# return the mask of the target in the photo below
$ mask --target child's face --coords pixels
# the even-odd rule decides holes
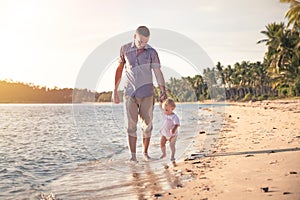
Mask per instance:
[[[173,113],[174,107],[172,107],[166,104],[163,104],[162,107],[164,111],[164,114],[169,115]]]

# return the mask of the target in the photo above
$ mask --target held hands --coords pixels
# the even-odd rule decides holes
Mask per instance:
[[[159,99],[160,102],[163,102],[166,98],[167,100],[167,96],[166,92],[161,92]]]

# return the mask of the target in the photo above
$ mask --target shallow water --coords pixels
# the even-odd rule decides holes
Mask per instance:
[[[162,160],[156,160],[160,157],[159,136],[158,131],[163,119],[157,105],[154,111],[154,127],[149,151],[154,160],[147,162],[142,161],[142,144],[140,134],[138,134],[138,144],[137,148],[139,163],[135,164],[127,161],[129,157],[126,134],[124,127],[124,114],[122,105],[100,104],[82,104],[78,105],[56,104],[1,104],[0,109],[0,181],[0,199],[37,199],[42,192],[48,194],[52,192],[59,199],[139,199],[148,198],[163,191],[177,186],[180,181],[174,172],[164,169],[164,164],[170,164],[168,159]],[[198,104],[178,104],[176,111],[181,121],[181,125],[177,145],[176,160],[182,160],[193,148],[194,138],[201,129],[207,132],[218,132],[222,123],[222,117],[200,109]],[[208,139],[203,146],[211,146],[214,139]]]

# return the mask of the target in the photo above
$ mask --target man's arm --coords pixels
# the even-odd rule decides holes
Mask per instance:
[[[113,99],[114,103],[118,104],[119,102],[120,104],[120,101],[118,93],[118,88],[121,80],[123,68],[124,68],[124,63],[122,62],[120,62],[119,65],[116,70],[115,77],[115,85],[114,90],[113,94],[114,92],[114,97]]]
[[[154,73],[156,77],[157,82],[159,86],[161,93],[159,99],[161,102],[167,98],[166,90],[165,86],[165,82],[164,77],[160,68],[156,67],[158,68],[153,68]]]

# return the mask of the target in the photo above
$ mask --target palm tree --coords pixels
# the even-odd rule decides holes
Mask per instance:
[[[281,2],[286,3],[291,3],[290,9],[288,11],[285,16],[289,20],[287,26],[290,27],[288,26],[292,25],[292,31],[298,31],[299,33],[300,25],[300,2],[296,0],[280,0]]]
[[[224,78],[224,82],[227,95],[226,95],[228,99],[233,99],[235,95],[235,88],[233,88],[232,76],[234,72],[234,71],[231,67],[231,65],[228,65],[227,67],[222,70],[222,74]]]
[[[268,49],[266,53],[265,58],[266,63],[269,67],[268,73],[272,77],[274,85],[272,86],[274,87],[278,86],[282,80],[283,76],[285,76],[287,71],[290,71],[291,66],[290,64],[293,54],[294,49],[298,43],[295,39],[291,39],[292,34],[290,30],[285,29],[284,23],[277,24],[273,23],[266,26],[267,31],[260,31],[264,34],[269,38],[261,40],[256,43],[266,42]]]
[[[220,77],[221,75],[221,84],[224,85],[225,85],[225,78],[223,72],[223,67],[219,61],[216,66],[216,67],[218,71]]]
[[[196,99],[199,100],[200,100],[201,95],[204,98],[206,94],[206,89],[203,77],[200,75],[195,75],[193,78],[189,77],[185,78],[191,86],[193,89],[196,95]]]
[[[261,33],[267,36],[267,39],[263,39],[257,42],[258,44],[261,43],[265,42],[268,47],[268,49],[265,56],[266,60],[271,67],[276,71],[278,72],[278,65],[273,65],[277,62],[273,62],[276,60],[278,61],[277,56],[278,58],[278,53],[281,41],[281,40],[283,40],[284,27],[285,29],[284,23],[276,24],[278,23],[271,23],[266,26],[267,31],[261,31]]]

